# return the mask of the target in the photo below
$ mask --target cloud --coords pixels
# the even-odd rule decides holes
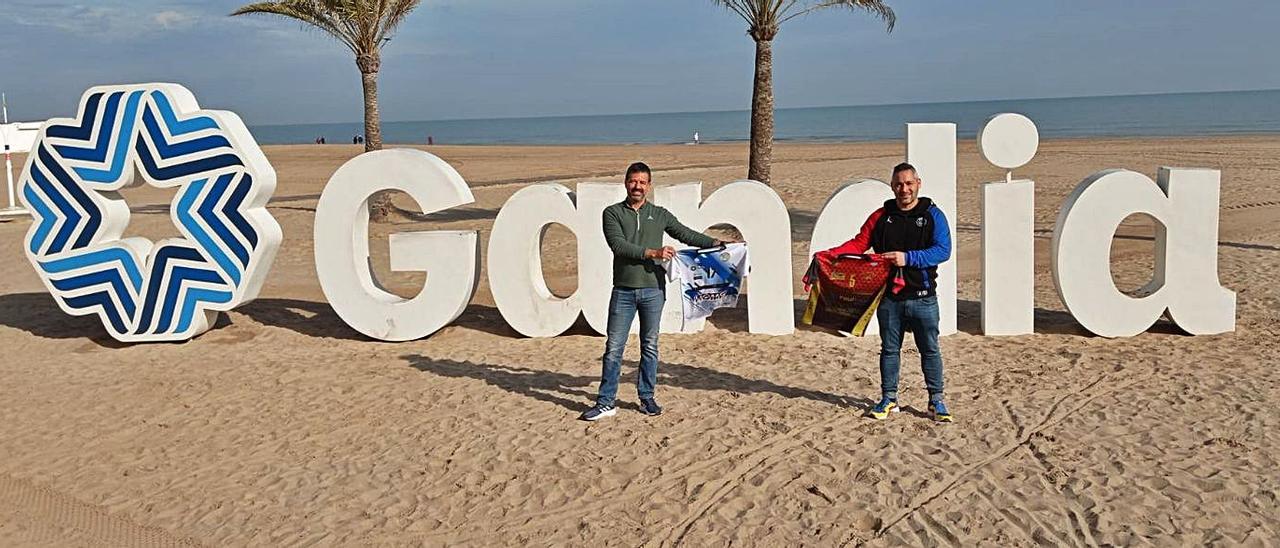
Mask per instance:
[[[21,26],[51,29],[63,32],[112,40],[126,40],[156,32],[182,29],[192,26],[198,19],[200,15],[189,10],[190,6],[177,6],[167,2],[117,2],[108,0],[91,4],[51,1],[31,2],[21,1],[15,2],[0,13],[0,20],[7,19]]]
[[[165,29],[183,28],[192,25],[196,18],[191,15],[174,10],[166,10],[157,13],[152,16],[153,21]]]

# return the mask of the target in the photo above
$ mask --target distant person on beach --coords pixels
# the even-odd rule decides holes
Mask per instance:
[[[434,144],[433,137],[429,135],[427,140],[427,144],[429,145],[433,145]]]
[[[834,257],[845,254],[862,254],[871,248],[896,267],[877,310],[877,316],[881,340],[879,363],[882,397],[869,413],[874,419],[883,420],[892,412],[900,411],[897,400],[900,368],[900,354],[904,333],[908,330],[912,333],[919,353],[929,399],[928,408],[935,421],[952,422],[952,417],[944,402],[943,364],[939,344],[939,310],[935,291],[938,265],[950,259],[951,245],[949,224],[943,212],[926,197],[917,196],[922,183],[913,165],[904,162],[894,167],[890,185],[895,197],[871,214],[855,237],[842,245],[819,253]]]
[[[693,141],[695,145],[700,143],[699,133],[696,130],[693,135]]]
[[[645,164],[637,161],[627,168],[623,180],[628,195],[624,201],[608,206],[602,215],[604,237],[613,254],[613,287],[610,299],[605,350],[602,360],[602,377],[595,405],[580,416],[581,420],[594,421],[616,414],[615,400],[619,379],[623,354],[633,320],[639,314],[640,346],[641,356],[637,378],[637,388],[641,411],[648,416],[661,415],[662,409],[655,400],[658,363],[658,341],[660,320],[665,299],[665,269],[661,261],[668,261],[676,254],[673,247],[663,245],[663,235],[667,234],[688,245],[701,248],[714,247],[726,243],[683,226],[668,210],[647,201],[647,194],[651,187],[651,169]]]
[[[359,144],[359,136],[353,136],[352,139],[352,143],[355,144]]]

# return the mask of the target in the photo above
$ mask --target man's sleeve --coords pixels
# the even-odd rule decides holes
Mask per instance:
[[[641,260],[645,259],[645,251],[643,247],[626,240],[621,224],[621,219],[609,209],[605,209],[602,214],[603,233],[607,244],[615,256],[630,259]]]
[[[906,261],[908,266],[916,268],[927,268],[939,265],[950,258],[951,250],[950,228],[947,220],[940,208],[933,206],[929,210],[933,220],[933,245],[925,249],[906,252]]]
[[[716,246],[716,239],[699,232],[694,231],[678,221],[675,216],[668,211],[664,210],[667,218],[665,228],[665,232],[679,241],[687,245],[700,248],[707,248]]]
[[[866,252],[871,246],[871,236],[875,226],[878,221],[884,213],[883,207],[874,211],[866,220],[855,237],[841,245],[824,251],[820,251],[819,254],[830,257],[847,254],[861,254]]]

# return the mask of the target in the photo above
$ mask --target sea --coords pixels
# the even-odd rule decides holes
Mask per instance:
[[[1263,90],[1109,96],[795,108],[778,108],[775,114],[775,141],[852,142],[903,139],[906,122],[955,122],[960,138],[973,137],[988,118],[1002,112],[1022,113],[1035,121],[1042,139],[1132,136],[1199,136],[1280,133],[1280,90]],[[675,144],[692,142],[695,131],[702,143],[749,141],[749,110],[723,111],[411,121],[390,121],[382,123],[385,143],[424,144],[430,139],[436,144]],[[254,137],[262,144],[312,143],[321,136],[330,144],[348,143],[363,130],[360,120],[347,123],[334,123],[251,126]]]

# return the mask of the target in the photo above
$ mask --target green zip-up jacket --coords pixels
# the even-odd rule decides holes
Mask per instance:
[[[665,270],[659,261],[645,258],[645,249],[662,249],[664,232],[687,245],[703,248],[712,247],[717,244],[715,239],[691,229],[682,224],[666,209],[646,201],[637,212],[624,201],[605,207],[602,218],[604,237],[613,254],[613,283],[614,287],[633,288],[658,287],[665,274]]]

